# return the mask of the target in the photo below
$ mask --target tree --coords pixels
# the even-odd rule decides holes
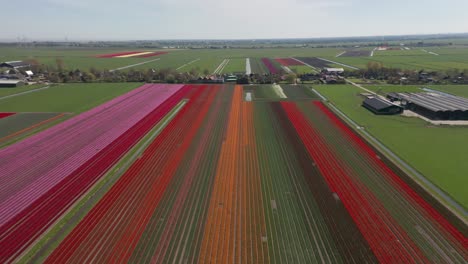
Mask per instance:
[[[60,58],[56,58],[56,63],[57,69],[60,73],[61,72],[64,70],[64,63],[62,59]]]
[[[286,81],[286,82],[290,83],[294,83],[295,84],[297,79],[297,75],[293,73],[289,74],[288,74],[285,79]]]

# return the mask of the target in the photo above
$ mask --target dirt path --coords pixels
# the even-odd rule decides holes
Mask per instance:
[[[249,75],[252,73],[251,69],[250,58],[246,58],[246,74]]]
[[[289,74],[289,73],[293,73],[293,72],[289,67],[285,66],[281,66],[282,69]]]
[[[317,58],[317,59],[321,59],[320,60],[335,64],[339,65],[355,70],[359,70],[359,68],[349,65],[341,63],[334,61],[333,61],[326,59],[318,57]]]
[[[335,56],[335,57],[339,57],[345,54],[347,52],[345,51],[342,52]]]
[[[214,74],[220,74],[222,73],[224,69],[230,61],[229,59],[224,59],[218,66],[213,73]]]
[[[441,55],[434,52],[431,52],[424,49],[421,49],[421,51],[422,51],[435,56],[438,56]]]
[[[152,60],[151,60],[139,63],[126,66],[121,67],[116,69],[110,70],[110,72],[118,71],[121,70],[134,67],[142,65],[156,61],[160,60],[160,58]]]
[[[7,95],[9,96],[0,97],[0,100],[2,100],[14,97],[19,96],[26,94],[37,92],[43,90],[50,88],[50,86],[46,86],[44,87],[43,87],[27,91],[18,93],[17,94]]]
[[[176,69],[177,70],[179,70],[187,66],[196,62],[200,60],[200,58],[196,59],[181,66]]]

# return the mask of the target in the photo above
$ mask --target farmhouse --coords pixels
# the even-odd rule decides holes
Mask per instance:
[[[4,67],[5,68],[18,69],[32,66],[29,63],[21,61],[11,61],[9,62],[4,62],[0,64],[0,68]]]
[[[233,75],[229,75],[225,77],[224,80],[226,82],[237,82],[238,79],[237,76]]]
[[[373,98],[369,98],[365,99],[362,105],[364,107],[371,111],[375,114],[380,115],[391,115],[400,114],[403,112],[403,108],[388,101],[380,98],[378,97],[371,97]]]
[[[335,75],[341,74],[345,71],[344,70],[343,68],[325,68],[324,71],[328,74],[337,74]]]
[[[402,106],[406,109],[410,110],[427,118],[433,120],[468,120],[468,99],[461,97],[448,94],[423,92],[423,93],[388,93],[386,97],[393,101],[400,101]]]
[[[24,85],[26,84],[23,81],[19,80],[10,80],[0,79],[0,88],[7,88],[18,87]]]

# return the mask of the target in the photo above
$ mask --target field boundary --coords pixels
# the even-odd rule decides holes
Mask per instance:
[[[2,100],[14,97],[19,96],[26,94],[37,92],[43,90],[45,90],[51,87],[49,85],[44,87],[34,89],[10,95],[4,96],[5,97],[0,97],[0,100]]]
[[[176,67],[176,71],[181,69],[200,60],[202,59],[199,58],[197,59],[196,59],[185,64],[184,64],[181,66],[177,68]]]
[[[224,71],[225,67],[229,64],[230,60],[231,59],[224,59],[218,66],[213,73],[214,74],[220,74]]]
[[[355,70],[359,70],[359,68],[349,65],[341,63],[334,61],[333,61],[319,57],[317,57],[317,59],[321,59],[320,60],[335,64],[339,65]]]
[[[342,119],[359,135],[375,149],[378,154],[383,156],[389,160],[389,163],[393,163],[396,167],[410,179],[430,195],[439,203],[452,214],[461,222],[466,225],[468,224],[466,217],[468,214],[465,208],[461,205],[448,194],[433,183],[418,171],[392,151],[376,138],[366,131],[363,128],[317,91],[312,89],[320,97],[325,100],[325,104]],[[423,197],[426,196],[419,194]]]
[[[126,66],[125,66],[111,70],[109,71],[112,72],[113,72],[125,69],[134,67],[142,65],[156,61],[162,60],[160,59],[162,58],[158,58],[156,59],[147,61],[139,63]]]
[[[305,65],[306,66],[307,66],[313,70],[314,72],[318,73],[319,71],[315,67],[296,58],[291,58]]]
[[[250,61],[250,58],[246,58],[246,74],[249,75],[252,73]]]

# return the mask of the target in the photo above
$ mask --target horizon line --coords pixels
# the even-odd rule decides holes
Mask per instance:
[[[110,38],[106,39],[85,39],[87,38],[68,39],[68,35],[64,39],[56,38],[48,38],[38,39],[23,37],[23,41],[19,36],[15,39],[0,39],[0,43],[20,43],[43,42],[57,42],[61,43],[82,42],[121,42],[166,41],[254,41],[277,40],[322,40],[345,39],[373,38],[398,37],[412,37],[435,36],[442,36],[440,35],[448,36],[467,35],[468,38],[468,32],[446,32],[446,33],[412,34],[408,34],[368,35],[339,36],[329,37],[299,37],[295,38],[291,37],[287,38],[279,38],[275,37],[271,38],[218,38],[220,39],[214,38],[178,38],[156,39],[114,39]]]

